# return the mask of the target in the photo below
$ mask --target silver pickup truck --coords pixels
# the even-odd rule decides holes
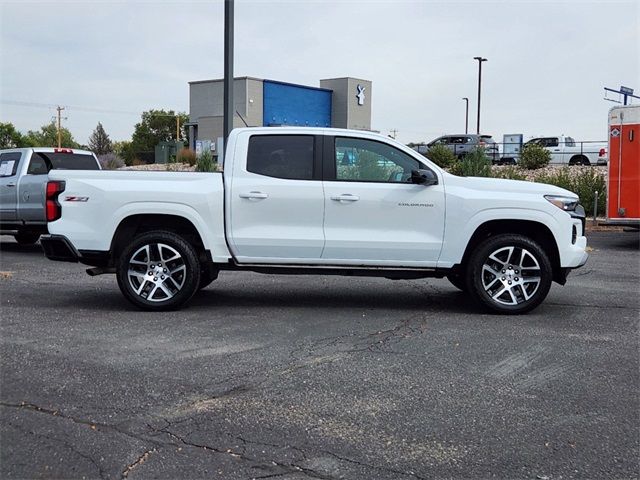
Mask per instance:
[[[27,148],[0,150],[0,233],[14,235],[17,242],[21,244],[31,244],[37,241],[41,234],[47,233],[47,225],[45,211],[46,186],[49,171],[53,169],[78,170],[100,170],[100,165],[94,154],[89,151],[65,148],[38,148]]]

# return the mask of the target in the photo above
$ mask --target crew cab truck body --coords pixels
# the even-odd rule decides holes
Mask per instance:
[[[21,148],[0,150],[0,232],[13,234],[19,244],[31,244],[36,242],[41,234],[47,233],[47,224],[45,216],[45,190],[48,179],[47,174],[51,169],[69,169],[100,170],[100,164],[92,152],[75,149],[61,148]]]
[[[223,173],[94,172],[50,172],[52,205],[48,235],[41,242],[47,256],[55,260],[79,261],[92,266],[88,274],[115,273],[124,296],[142,309],[163,310],[179,307],[224,270],[249,270],[263,273],[360,275],[399,278],[445,277],[480,303],[496,312],[521,313],[532,309],[544,299],[553,280],[563,284],[570,269],[583,265],[587,260],[583,210],[575,194],[553,186],[517,181],[451,176],[413,150],[393,140],[370,132],[329,129],[284,127],[235,129],[229,138]]]
[[[560,136],[538,137],[528,140],[524,145],[536,143],[544,147],[550,152],[551,156],[550,164],[561,165],[606,165],[608,159],[606,142],[576,142],[572,137],[561,135]]]

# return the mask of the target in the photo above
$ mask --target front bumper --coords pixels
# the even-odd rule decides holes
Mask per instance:
[[[586,215],[583,205],[577,205],[575,211],[568,212],[572,220],[572,232],[571,245],[565,249],[562,261],[561,268],[579,268],[586,264],[588,258],[588,254],[586,250],[587,244],[587,240],[585,235],[586,221]]]

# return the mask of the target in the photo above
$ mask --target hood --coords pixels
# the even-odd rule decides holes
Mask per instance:
[[[514,193],[549,195],[560,195],[569,197],[578,198],[578,195],[568,190],[549,184],[526,181],[504,179],[480,177],[460,177],[446,173],[445,180],[445,184],[468,188],[477,190],[492,191],[498,191]]]

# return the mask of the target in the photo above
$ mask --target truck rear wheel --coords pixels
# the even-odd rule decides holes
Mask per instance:
[[[117,268],[117,276],[118,284],[123,294],[131,303],[144,310],[162,311],[177,309],[188,301],[197,290],[200,283],[200,263],[194,247],[180,236],[171,232],[163,231],[153,231],[136,236],[119,257]]]
[[[502,234],[487,239],[476,248],[469,261],[468,291],[476,301],[495,312],[503,314],[522,314],[534,309],[547,297],[552,281],[552,267],[547,254],[536,242],[522,235],[512,234]]]

